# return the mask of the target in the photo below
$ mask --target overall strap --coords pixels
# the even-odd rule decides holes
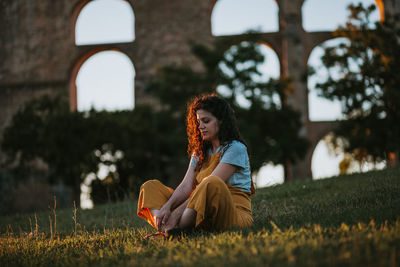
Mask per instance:
[[[206,161],[204,162],[203,163],[201,168],[196,174],[196,184],[199,184],[205,178],[211,175],[211,174],[220,162],[220,157],[221,153],[219,152],[208,157]]]
[[[220,161],[221,152],[218,152],[208,157],[206,161],[204,162],[203,163],[201,169],[197,172],[196,173],[195,185],[198,185],[205,178],[211,175],[215,168],[216,168]],[[256,190],[252,180],[251,178],[251,195],[255,194]]]

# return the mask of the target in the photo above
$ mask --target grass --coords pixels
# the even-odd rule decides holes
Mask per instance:
[[[361,174],[356,174],[315,181],[294,182],[258,190],[256,195],[252,197],[254,225],[241,231],[236,229],[220,233],[197,233],[177,241],[146,241],[143,236],[154,231],[136,215],[136,203],[127,201],[121,203],[101,205],[92,210],[56,210],[56,218],[53,210],[41,213],[0,217],[0,266],[46,266],[51,265],[72,266],[104,266],[111,265],[134,266],[239,266],[247,265],[262,266],[400,266],[400,167]]]

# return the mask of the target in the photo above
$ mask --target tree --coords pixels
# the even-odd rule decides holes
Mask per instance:
[[[304,156],[309,142],[298,135],[301,125],[299,113],[286,104],[286,98],[292,89],[292,84],[289,78],[283,77],[263,82],[260,78],[261,74],[258,69],[259,65],[265,60],[256,44],[258,35],[249,33],[247,37],[248,41],[234,45],[238,41],[231,38],[221,39],[211,48],[195,43],[191,43],[193,53],[203,62],[204,72],[195,72],[190,67],[172,65],[161,68],[148,87],[149,91],[159,96],[162,107],[166,110],[177,114],[184,123],[184,115],[185,105],[189,99],[201,93],[213,92],[217,91],[217,86],[222,86],[225,90],[220,95],[226,99],[232,106],[237,114],[239,126],[244,138],[249,144],[252,170],[256,171],[266,162],[285,165],[296,161]],[[284,172],[287,178],[288,172]]]
[[[80,182],[80,175],[82,170],[77,168],[82,160],[87,154],[90,143],[81,136],[74,138],[80,132],[76,130],[81,128],[83,117],[76,113],[70,114],[68,104],[60,97],[50,97],[46,95],[29,102],[15,114],[10,125],[5,129],[3,139],[2,148],[6,153],[8,157],[8,161],[5,165],[14,165],[12,172],[14,177],[24,180],[31,176],[36,164],[31,163],[39,158],[49,165],[47,175],[42,174],[49,182],[54,184],[62,181],[73,188],[75,194],[75,198],[79,204]]]
[[[73,199],[79,204],[80,194],[80,187],[88,175],[94,177],[94,183],[98,192],[94,192],[95,200],[102,202],[109,200],[119,200],[129,195],[134,196],[138,193],[140,185],[145,181],[153,177],[165,181],[176,174],[170,166],[177,163],[182,157],[177,155],[184,155],[184,145],[177,145],[178,139],[181,144],[184,137],[184,127],[174,127],[178,124],[173,116],[162,111],[157,111],[146,105],[137,105],[135,110],[110,112],[92,110],[88,112],[70,112],[67,102],[59,97],[44,96],[26,103],[13,118],[11,124],[6,128],[3,139],[2,148],[6,153],[8,158],[7,168],[11,170],[12,176],[26,178],[32,174],[33,161],[39,159],[48,165],[48,171],[40,176],[51,184],[61,183],[71,187],[74,193]],[[100,166],[106,167],[110,170],[105,179],[100,179],[98,172]]]
[[[316,85],[321,95],[329,99],[341,101],[346,120],[341,121],[338,129],[334,132],[336,137],[335,142],[339,139],[345,143],[345,151],[352,153],[360,160],[364,160],[368,156],[377,161],[385,159],[389,162],[395,154],[398,160],[400,145],[400,78],[398,74],[400,70],[400,33],[399,16],[387,17],[384,22],[375,24],[375,29],[371,29],[370,14],[375,10],[374,5],[366,8],[361,5],[348,7],[351,12],[348,21],[344,27],[340,27],[335,32],[335,37],[345,37],[350,42],[343,42],[338,46],[326,48],[322,60],[329,73],[327,80]]]

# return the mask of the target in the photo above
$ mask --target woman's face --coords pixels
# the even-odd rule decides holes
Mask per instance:
[[[196,113],[198,123],[198,127],[202,135],[203,140],[208,141],[212,141],[218,139],[219,125],[220,123],[216,117],[209,112],[203,109],[199,109]]]

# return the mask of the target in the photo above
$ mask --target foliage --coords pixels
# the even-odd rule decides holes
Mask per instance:
[[[161,104],[168,111],[177,114],[183,122],[185,105],[192,97],[202,93],[206,93],[217,90],[218,85],[224,92],[216,91],[232,105],[238,118],[239,127],[244,138],[250,147],[251,165],[253,171],[258,170],[265,162],[272,162],[276,164],[285,164],[289,161],[294,162],[304,156],[309,142],[298,135],[301,127],[300,114],[286,104],[287,95],[292,91],[292,84],[289,78],[271,79],[265,82],[261,78],[262,74],[259,70],[259,65],[265,60],[257,44],[257,34],[248,33],[247,38],[248,42],[239,42],[233,38],[222,39],[216,42],[212,48],[196,43],[191,43],[193,52],[203,64],[203,71],[197,72],[188,66],[178,66],[174,65],[161,68],[148,87],[149,91],[159,96]]]
[[[14,127],[5,128],[4,137],[7,141],[2,143],[2,148],[8,152],[12,159],[14,159],[18,151],[24,151],[19,155],[21,161],[24,162],[34,159],[38,153],[40,153],[43,142],[45,142],[42,135],[45,130],[44,126],[46,121],[51,119],[53,117],[68,112],[68,105],[59,97],[53,98],[46,95],[38,99],[35,99],[26,104],[23,109],[21,109],[13,116],[12,123]],[[37,140],[37,142],[31,142],[31,140]]]
[[[3,170],[4,171],[0,171],[0,204],[1,202],[0,209],[0,215],[5,214],[6,214],[11,211],[12,200],[10,192],[12,191],[12,180],[11,175],[7,172]]]
[[[144,236],[152,231],[136,214],[136,202],[128,202],[100,205],[91,210],[78,210],[75,222],[71,216],[74,212],[70,210],[57,210],[57,232],[51,235],[49,229],[49,215],[53,216],[51,211],[34,215],[18,215],[10,217],[0,217],[0,265],[5,266],[89,265],[172,266],[235,266],[252,265],[339,266],[347,265],[364,266],[396,266],[400,259],[400,243],[399,192],[400,186],[399,167],[385,170],[344,176],[315,181],[291,182],[269,188],[260,189],[252,200],[255,223],[253,227],[241,231],[235,229],[220,233],[196,233],[179,241],[145,240]]]
[[[347,152],[353,153],[360,159],[364,159],[369,155],[375,160],[388,159],[388,155],[392,152],[399,153],[400,149],[400,93],[400,79],[398,75],[400,68],[399,58],[400,54],[400,26],[397,21],[400,16],[386,17],[384,22],[375,24],[376,29],[370,29],[370,14],[375,10],[374,6],[366,8],[361,5],[349,7],[351,14],[348,21],[344,27],[340,27],[335,33],[335,37],[345,37],[350,42],[344,42],[337,46],[326,48],[322,61],[330,73],[325,82],[316,85],[322,96],[329,99],[341,101],[346,120],[340,122],[340,126],[335,132],[336,136],[345,140]]]
[[[45,96],[27,103],[14,117],[10,125],[5,131],[2,145],[2,149],[7,153],[14,177],[21,177],[26,180],[31,172],[34,165],[32,161],[40,159],[48,165],[47,180],[52,184],[62,183],[72,187],[75,191],[75,201],[79,204],[80,185],[89,174],[96,179],[94,183],[97,187],[95,198],[100,203],[112,199],[117,200],[138,192],[140,185],[150,177],[155,177],[164,181],[174,174],[170,166],[179,161],[176,157],[177,153],[184,154],[184,146],[176,142],[183,139],[184,133],[181,129],[169,126],[175,119],[167,113],[160,111],[156,111],[150,106],[140,105],[136,107],[134,111],[125,111],[109,112],[93,110],[87,113],[69,111],[68,105],[62,98]],[[99,169],[102,166],[109,169],[107,179],[99,181]]]

